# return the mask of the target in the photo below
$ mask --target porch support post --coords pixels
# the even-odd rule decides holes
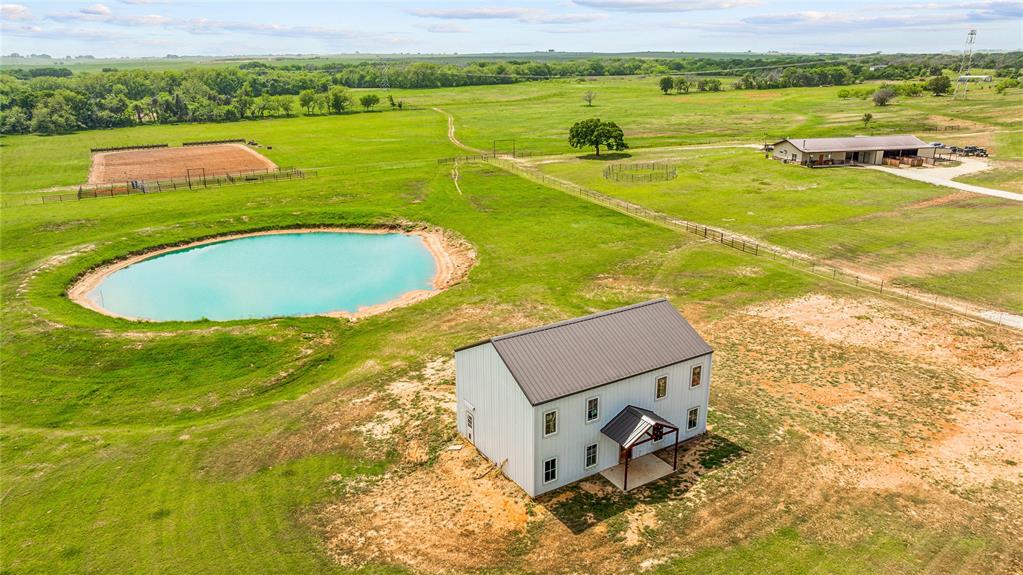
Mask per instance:
[[[676,427],[675,432],[676,440],[674,444],[673,461],[673,471],[677,469],[677,457],[679,438],[679,431]]]
[[[627,489],[628,481],[628,467],[629,461],[631,454],[631,448],[626,448],[626,456],[624,472],[623,487],[623,491],[627,493],[628,487]]]

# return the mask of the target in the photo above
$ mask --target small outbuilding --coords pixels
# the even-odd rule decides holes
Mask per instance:
[[[532,497],[600,472],[624,491],[673,472],[677,459],[670,464],[653,453],[672,446],[677,451],[678,444],[705,432],[711,370],[712,349],[666,299],[659,299],[484,340],[455,351],[458,432]]]
[[[810,167],[825,167],[862,164],[866,165],[897,164],[921,165],[925,163],[934,163],[935,148],[912,135],[892,135],[890,136],[864,136],[821,138],[787,138],[775,143],[771,152],[772,158],[787,163],[794,163]]]

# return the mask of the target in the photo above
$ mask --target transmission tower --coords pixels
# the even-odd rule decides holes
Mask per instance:
[[[969,76],[971,75],[973,51],[977,33],[976,29],[972,29],[968,32],[965,44],[959,68],[953,99],[967,99],[969,86]]]

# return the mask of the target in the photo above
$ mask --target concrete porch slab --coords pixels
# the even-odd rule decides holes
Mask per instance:
[[[673,472],[672,466],[665,462],[654,454],[650,453],[628,462],[628,486],[630,490],[661,478]],[[623,490],[625,465],[620,464],[600,472],[605,478],[617,487]]]

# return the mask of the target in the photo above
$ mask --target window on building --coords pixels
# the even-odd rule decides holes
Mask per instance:
[[[693,407],[688,411],[687,426],[687,430],[691,430],[696,428],[698,424],[699,414],[699,407]]]
[[[655,399],[661,399],[666,397],[667,392],[668,376],[661,376],[656,379],[655,392]]]
[[[557,410],[552,410],[544,413],[544,437],[556,434],[558,430],[558,414]]]
[[[598,444],[594,443],[585,447],[585,462],[584,464],[586,468],[590,468],[596,466],[598,459]]]
[[[691,375],[691,387],[695,387],[699,386],[702,382],[702,365],[692,366]]]
[[[557,458],[551,458],[543,462],[543,482],[546,484],[557,480]]]
[[[599,418],[599,398],[593,397],[586,400],[586,422],[589,423],[595,421]]]

